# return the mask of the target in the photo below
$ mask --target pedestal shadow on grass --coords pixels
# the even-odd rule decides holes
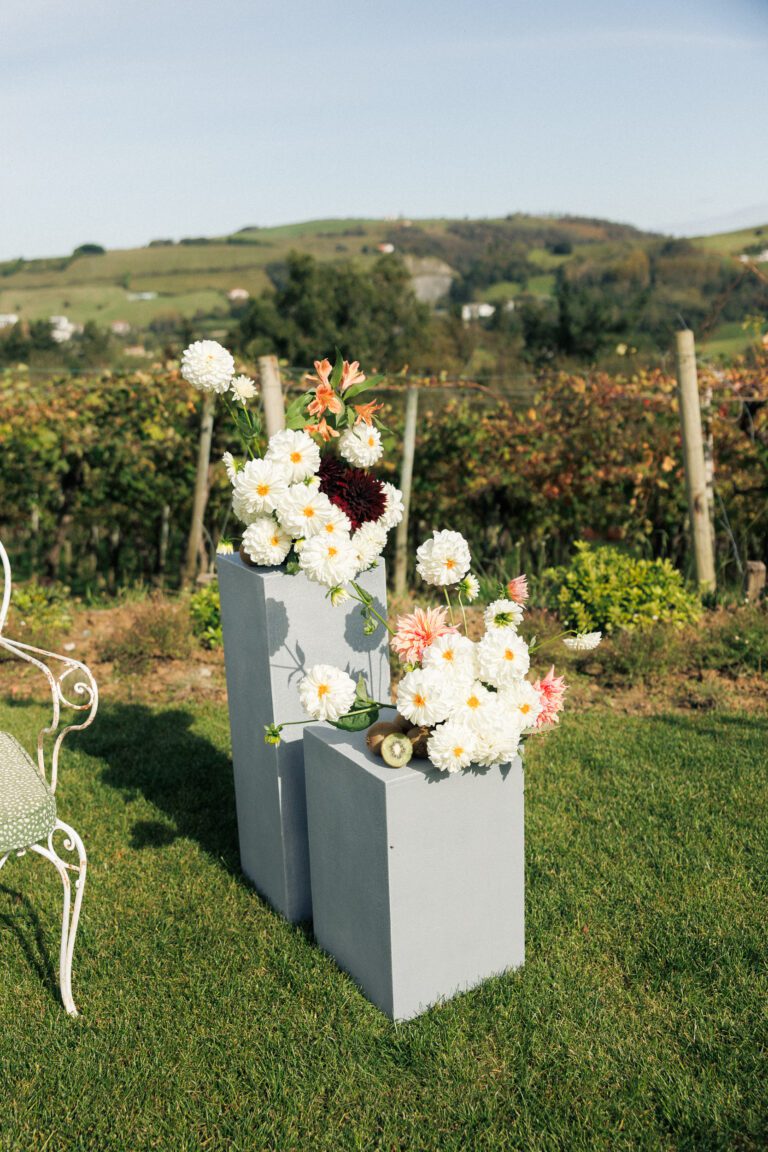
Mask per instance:
[[[131,848],[140,849],[165,846],[179,837],[193,839],[205,851],[222,862],[233,874],[240,875],[239,854],[231,758],[207,739],[191,730],[195,719],[190,712],[177,708],[158,711],[139,704],[110,703],[101,706],[97,724],[81,734],[79,745],[84,752],[104,761],[101,781],[129,796],[139,793],[168,816],[169,822],[139,820],[131,828]]]

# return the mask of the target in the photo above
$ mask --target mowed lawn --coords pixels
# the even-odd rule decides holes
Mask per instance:
[[[768,718],[757,715],[676,715],[631,719],[597,711],[570,715],[560,729],[531,748],[526,768],[527,964],[404,1025],[390,1024],[314,944],[310,929],[286,925],[243,881],[239,873],[226,711],[218,705],[187,709],[107,703],[89,732],[71,735],[60,786],[60,813],[83,833],[90,859],[83,923],[75,958],[74,992],[83,1016],[69,1020],[55,992],[60,882],[51,866],[35,857],[9,861],[0,876],[0,1148],[68,1150],[333,1149],[763,1149],[768,1143],[768,891]],[[0,728],[14,730],[29,743],[47,714],[41,707],[0,702]]]

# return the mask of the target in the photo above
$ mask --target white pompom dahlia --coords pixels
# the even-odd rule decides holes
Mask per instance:
[[[204,340],[192,343],[183,353],[181,363],[181,374],[188,382],[201,391],[223,394],[229,389],[235,369],[234,360],[229,351],[216,341]]]
[[[468,727],[455,720],[450,720],[437,727],[429,738],[427,744],[428,756],[434,767],[443,772],[454,773],[469,766],[474,760],[478,744],[478,736]]]
[[[540,694],[528,679],[521,679],[503,689],[499,696],[499,703],[509,714],[517,719],[522,730],[535,728],[543,707]]]
[[[468,544],[461,534],[452,530],[434,531],[432,539],[424,542],[417,550],[417,572],[427,583],[437,586],[443,586],[458,583],[469,571],[471,558]]]
[[[484,615],[484,622],[487,629],[510,629],[515,631],[523,619],[524,611],[520,604],[509,599],[500,599],[491,603],[486,609]]]
[[[356,697],[356,684],[349,675],[336,667],[321,664],[313,666],[299,684],[299,696],[304,709],[315,720],[335,721],[350,710]]]
[[[285,429],[274,434],[270,439],[264,459],[274,462],[283,468],[291,484],[295,484],[313,477],[320,467],[320,451],[318,446],[305,431]]]
[[[358,554],[358,572],[366,571],[380,556],[386,544],[387,536],[387,531],[380,522],[368,521],[362,525],[352,536],[351,541]]]
[[[372,425],[361,423],[343,433],[339,442],[339,451],[341,456],[356,467],[365,468],[376,464],[383,454],[383,448],[379,431]]]
[[[476,675],[475,656],[475,644],[465,636],[458,633],[448,633],[437,637],[423,650],[421,661],[423,669],[432,668],[446,676],[463,688],[474,680]]]
[[[399,683],[397,693],[397,708],[401,715],[412,721],[414,725],[434,725],[446,720],[450,712],[453,701],[453,694],[444,677],[433,669],[416,669],[407,673]]]
[[[291,537],[284,532],[272,516],[262,516],[252,522],[246,529],[242,537],[243,549],[254,563],[266,566],[275,566],[281,564],[290,550],[292,542]]]
[[[404,512],[404,508],[402,492],[392,484],[385,481],[382,486],[386,499],[385,510],[378,522],[388,530],[394,528],[401,522]]]
[[[284,469],[274,462],[263,459],[247,460],[242,470],[238,472],[233,485],[234,492],[233,507],[239,516],[244,510],[250,518],[255,515],[264,515],[274,511],[287,494],[288,483]]]
[[[358,555],[349,538],[336,533],[329,537],[326,533],[321,532],[304,543],[299,556],[300,567],[309,579],[332,588],[354,579],[358,570]]]
[[[507,629],[491,629],[478,644],[477,650],[480,678],[485,682],[499,689],[512,684],[526,675],[530,666],[530,657],[528,648],[524,640],[515,633]]]
[[[328,497],[317,488],[301,483],[291,486],[283,497],[279,500],[276,511],[282,527],[294,537],[309,538],[318,534],[330,519],[334,509]]]

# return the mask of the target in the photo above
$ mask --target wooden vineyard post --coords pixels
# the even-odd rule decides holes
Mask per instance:
[[[404,508],[402,520],[397,528],[396,538],[394,590],[398,597],[406,592],[407,572],[407,555],[409,512],[411,494],[418,411],[418,389],[412,385],[407,391],[402,467],[400,481]]]
[[[258,363],[262,400],[266,430],[268,438],[285,428],[285,411],[284,400],[278,363],[276,356],[268,355],[259,358]]]
[[[185,563],[182,575],[182,585],[188,584],[194,581],[197,575],[203,536],[203,520],[208,497],[208,476],[212,438],[215,397],[214,393],[206,392],[203,400],[192,516]]]
[[[696,579],[701,591],[714,591],[716,586],[713,539],[707,490],[707,480],[697,377],[694,336],[692,331],[684,330],[676,333],[678,393],[685,474],[691,533],[693,543]]]

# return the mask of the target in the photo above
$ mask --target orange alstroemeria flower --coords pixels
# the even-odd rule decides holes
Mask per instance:
[[[364,374],[359,371],[359,361],[350,362],[344,361],[342,374],[340,384],[340,391],[342,394],[350,387],[355,384],[364,382],[366,378]]]
[[[306,425],[304,430],[310,434],[318,434],[326,442],[330,441],[332,437],[338,438],[340,433],[328,425],[324,417],[316,425]]]
[[[317,375],[307,375],[306,380],[309,383],[313,383],[320,384],[326,387],[330,387],[329,379],[333,367],[327,358],[321,361],[315,361],[314,365]]]
[[[315,392],[315,398],[309,405],[307,410],[310,415],[321,415],[326,409],[333,413],[337,414],[343,411],[344,407],[343,403],[329,385],[319,383]]]
[[[373,424],[373,414],[384,407],[383,403],[378,403],[372,401],[368,403],[360,405],[353,405],[357,415],[356,424],[363,422],[370,426]]]

